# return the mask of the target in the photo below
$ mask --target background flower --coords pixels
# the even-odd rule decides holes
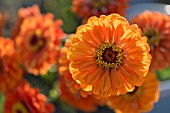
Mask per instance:
[[[123,16],[125,16],[125,10],[126,10],[128,6],[128,1],[130,0],[73,0],[73,2],[72,11],[77,14],[78,17],[82,18],[87,19],[92,16],[98,16],[98,17],[103,14],[106,15],[112,14],[113,13],[117,13]]]
[[[110,108],[115,109],[116,109],[117,112],[115,113],[128,113],[126,112],[132,113],[136,113],[147,112],[154,108],[153,107],[154,103],[158,101],[159,97],[159,80],[157,78],[155,73],[151,72],[149,72],[147,76],[145,78],[143,85],[138,87],[135,87],[135,90],[131,92],[129,92],[124,95],[117,96],[113,96],[109,97],[107,103]]]
[[[49,69],[50,69],[51,65],[55,65],[56,62],[58,57],[59,57],[59,45],[61,41],[61,40],[65,35],[60,27],[61,22],[59,21],[61,20],[54,22],[53,19],[53,15],[51,14],[45,14],[47,15],[42,15],[35,17],[34,16],[28,17],[24,20],[21,26],[21,30],[19,34],[16,39],[17,51],[21,59],[21,62],[27,70],[27,71],[36,75],[41,74],[46,74]]]
[[[48,103],[45,95],[41,94],[37,88],[31,88],[31,87],[28,82],[24,82],[19,86],[11,93],[6,93],[5,98],[6,98],[5,103],[4,109],[4,113],[53,113],[54,111],[54,106],[52,104]]]
[[[14,49],[14,44],[13,40],[12,40],[8,38],[6,38],[0,37],[0,92],[5,92],[13,90],[19,83],[22,79],[22,75],[23,73],[21,68],[20,70],[18,59],[16,58],[15,47]]]
[[[81,89],[79,85],[77,84],[75,82],[73,79],[69,81],[71,83],[68,83],[68,79],[66,82],[65,77],[66,76],[62,76],[61,78],[60,76],[60,88],[61,92],[60,99],[69,104],[73,107],[79,110],[87,112],[91,112],[97,110],[97,106],[99,105],[103,105],[104,104],[104,100],[100,100],[99,97],[96,96],[91,94],[92,95],[86,94],[88,93],[82,90]],[[77,85],[77,89],[76,87],[75,89],[76,86]],[[73,83],[72,85],[70,84]],[[68,85],[69,84],[71,85]]]
[[[20,28],[22,23],[24,20],[25,19],[30,16],[36,16],[41,15],[38,5],[33,5],[33,6],[25,8],[23,8],[19,9],[18,13],[18,17],[17,21],[12,29],[10,36],[11,38],[15,39],[16,37],[19,33],[21,29],[22,28]]]
[[[150,50],[150,54],[152,55],[152,59],[151,66],[150,65],[151,70],[158,70],[163,69],[169,66],[170,66],[170,52],[169,54],[170,48],[169,44],[170,42],[170,30],[169,32],[170,26],[170,18],[168,15],[159,13],[160,12],[154,12],[146,11],[142,13],[133,18],[132,17],[131,23],[133,23],[137,24],[142,31],[142,35],[147,37],[148,39],[148,41],[147,41],[151,49]],[[152,18],[155,17],[157,18]]]

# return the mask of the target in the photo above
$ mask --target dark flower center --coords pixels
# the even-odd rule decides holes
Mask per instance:
[[[111,47],[110,48],[106,48],[102,55],[103,61],[110,63],[112,63],[116,60],[116,56],[117,52],[114,52]]]
[[[12,110],[14,111],[11,113],[30,113],[29,110],[26,105],[22,102],[16,102],[13,106]]]
[[[106,5],[107,1],[108,0],[94,0],[94,7],[99,8]]]
[[[30,42],[31,45],[33,46],[37,44],[38,42],[38,38],[35,33],[32,37],[31,41]]]
[[[45,43],[46,42],[44,37],[42,36],[38,36],[37,34],[33,34],[29,43],[30,43],[30,44],[34,49],[34,51],[38,51],[42,49],[44,47]]]
[[[18,110],[16,110],[16,113],[24,113],[22,111]]]
[[[148,43],[149,45],[155,47],[153,46],[158,46],[160,41],[160,35],[159,31],[152,29],[148,29],[144,30],[142,35],[147,37],[148,39]]]
[[[104,44],[102,44],[98,49],[97,51],[96,49],[96,60],[99,66],[101,66],[105,68],[106,69],[116,69],[122,64],[123,60],[123,51],[121,50],[116,46],[112,44],[106,43]]]

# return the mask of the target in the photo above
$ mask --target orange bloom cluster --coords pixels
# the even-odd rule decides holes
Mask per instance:
[[[45,14],[47,15],[32,16],[25,18],[23,22],[22,21],[21,29],[18,36],[16,38],[17,51],[22,63],[27,70],[27,71],[36,75],[41,74],[46,74],[49,69],[51,66],[51,65],[55,64],[57,59],[59,56],[59,49],[60,39],[64,37],[65,35],[61,29],[60,27],[61,23],[61,21],[59,20],[55,22],[54,22],[53,18],[54,18],[52,14]]]
[[[6,98],[4,108],[4,113],[53,113],[54,111],[54,106],[51,104],[47,103],[47,99],[46,99],[45,95],[39,93],[39,90],[35,88],[31,88],[29,84],[25,82],[26,83],[23,83],[19,86],[11,93],[6,93],[5,98]]]
[[[72,11],[77,14],[78,17],[87,19],[92,16],[98,16],[103,15],[101,14],[108,15],[113,13],[117,13],[123,16],[125,16],[125,9],[127,9],[128,5],[129,4],[127,4],[129,0],[73,0],[73,2]]]
[[[25,19],[30,16],[34,16],[41,15],[39,8],[37,5],[33,5],[32,7],[24,8],[19,9],[18,14],[18,18],[16,23],[11,32],[10,37],[13,39],[17,38],[16,37],[19,33],[21,29],[20,27],[22,23],[24,20]]]
[[[109,97],[107,103],[111,108],[116,110],[117,112],[115,113],[137,113],[146,112],[150,111],[153,107],[153,104],[158,101],[160,92],[159,91],[159,81],[156,76],[155,73],[151,72],[149,72],[147,76],[145,78],[143,85],[139,87],[136,87],[134,91],[132,92],[127,93],[124,95],[117,96],[113,96]]]
[[[170,52],[169,54],[170,48],[170,28],[170,18],[168,15],[159,13],[160,12],[154,12],[146,11],[141,14],[137,15],[136,17],[132,18],[131,23],[135,23],[138,24],[139,28],[141,28],[141,29],[143,33],[142,35],[147,37],[148,39],[148,41],[147,41],[150,46],[151,50],[150,52],[152,56],[152,60],[151,67],[150,65],[151,70],[156,70],[163,69],[169,66],[170,66]]]
[[[83,91],[81,87],[85,88],[88,86],[84,84],[80,86],[80,84],[76,83],[73,79],[71,74],[68,69],[70,61],[67,59],[67,55],[68,49],[70,46],[71,39],[67,39],[65,45],[61,50],[61,53],[59,61],[60,65],[59,69],[60,77],[60,82],[61,94],[60,98],[74,107],[80,110],[86,111],[89,112],[96,110],[98,104],[99,105],[100,105],[105,102],[103,101],[102,101],[90,92]],[[70,38],[73,36],[75,35],[71,35]]]
[[[91,91],[95,94],[106,96],[124,94],[134,90],[136,86],[141,86],[143,82],[144,78],[148,72],[151,60],[149,45],[147,43],[147,37],[141,37],[141,32],[139,28],[135,25],[129,25],[126,19],[117,14],[113,14],[106,16],[102,15],[100,18],[92,17],[88,20],[87,24],[81,26],[77,29],[76,34],[72,39],[72,44],[71,42],[70,48],[67,55],[70,62],[69,68],[73,78],[77,83],[82,84],[87,84],[89,87],[84,90]]]
[[[14,44],[13,40],[6,38],[0,37],[0,92],[5,92],[13,90],[13,88],[15,88],[22,79],[22,71],[19,67],[19,63],[15,55],[15,51]]]
[[[40,93],[38,88],[32,88],[29,83],[23,79],[23,68],[29,73],[36,75],[43,74],[51,74],[54,65],[60,75],[54,79],[54,77],[44,77],[43,80],[49,80],[50,89],[55,82],[59,83],[59,89],[57,93],[60,99],[75,108],[87,112],[92,112],[96,110],[98,106],[106,105],[115,110],[116,113],[137,113],[150,111],[153,107],[154,103],[158,101],[160,93],[159,90],[159,81],[156,76],[157,75],[151,71],[165,68],[170,66],[170,38],[170,16],[156,12],[151,12],[147,11],[135,17],[131,20],[131,26],[123,16],[125,15],[125,10],[128,6],[129,0],[73,0],[72,11],[77,14],[77,16],[84,19],[86,23],[77,28],[76,34],[72,34],[65,42],[64,47],[61,47],[63,39],[66,35],[61,29],[62,21],[60,20],[54,20],[54,15],[50,13],[44,14],[41,13],[37,4],[27,8],[21,8],[18,13],[18,18],[14,27],[10,35],[12,39],[6,38],[0,36],[0,93],[4,94],[6,99],[4,105],[3,113],[54,113],[54,106],[48,102],[46,96]],[[4,14],[0,13],[0,35],[2,35],[2,30],[4,26],[5,18]],[[49,94],[53,97],[53,90],[50,90]]]

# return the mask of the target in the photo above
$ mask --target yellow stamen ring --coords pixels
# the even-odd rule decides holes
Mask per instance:
[[[117,69],[123,62],[122,63],[123,59],[123,51],[118,48],[118,47],[114,45],[109,43],[104,43],[106,44],[102,44],[99,48],[100,49],[96,50],[96,60],[99,66],[101,66],[106,69]]]

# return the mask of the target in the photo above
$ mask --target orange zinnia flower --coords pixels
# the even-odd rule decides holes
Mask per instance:
[[[150,68],[152,69],[150,70],[159,70],[164,68],[170,66],[170,52],[169,54],[170,48],[170,18],[168,15],[159,13],[160,12],[152,12],[146,11],[141,14],[137,15],[136,17],[132,18],[131,23],[135,23],[138,24],[139,28],[141,28],[141,29],[143,33],[142,35],[147,37],[148,39],[148,41],[147,41],[150,46],[151,50],[150,52],[152,56],[152,60]]]
[[[15,55],[15,51],[14,44],[13,40],[6,38],[0,37],[0,92],[5,92],[13,90],[13,88],[15,88],[22,79],[22,74],[23,74],[21,69],[19,68],[19,64],[17,59]]]
[[[16,42],[18,53],[18,54],[21,58],[22,64],[24,65],[28,72],[32,73],[36,75],[40,74],[44,74],[47,73],[47,72],[51,66],[51,65],[55,64],[59,54],[59,49],[60,39],[64,37],[65,35],[61,29],[59,24],[61,24],[61,20],[59,20],[55,22],[53,20],[53,15],[51,14],[47,14],[45,15],[33,17],[27,17],[23,22],[21,26],[21,30],[17,38],[16,37]]]
[[[128,4],[127,4],[129,0],[73,0],[73,2],[72,11],[78,15],[78,17],[87,19],[92,16],[99,16],[103,14],[106,15],[114,13],[117,13],[123,16],[125,16],[125,10],[128,6]]]
[[[11,32],[10,37],[14,39],[15,37],[16,39],[16,37],[19,33],[21,29],[20,28],[21,25],[24,19],[30,16],[37,16],[42,14],[40,13],[38,5],[34,5],[31,7],[25,8],[21,8],[18,12],[18,18],[16,23]]]
[[[159,98],[159,80],[157,78],[156,74],[152,72],[149,72],[147,76],[145,78],[143,85],[139,87],[136,87],[134,91],[132,92],[127,93],[123,95],[116,96],[112,96],[108,98],[108,102],[107,103],[112,109],[116,109],[116,111],[120,111],[118,113],[122,112],[120,113],[135,113],[146,112],[150,111],[153,107],[154,102],[157,102]]]
[[[129,25],[126,19],[117,14],[111,14],[113,15],[105,16],[103,15],[99,17],[101,18],[93,17],[89,19],[87,24],[80,26],[77,30],[76,35],[72,40],[71,46],[67,55],[70,61],[69,68],[74,80],[75,80],[80,84],[85,84],[89,85],[89,89],[85,90],[91,91],[95,94],[106,96],[123,94],[129,91],[133,91],[136,86],[140,86],[143,82],[143,78],[148,72],[149,67],[151,59],[151,57],[149,54],[149,47],[147,43],[147,37],[141,37],[141,32],[139,28],[135,25]]]
[[[83,83],[80,87],[80,84],[76,83],[73,79],[71,73],[69,71],[69,65],[70,61],[67,59],[67,55],[68,49],[70,46],[71,39],[67,39],[65,45],[61,50],[60,58],[59,61],[60,65],[59,70],[60,76],[61,74],[60,78],[61,86],[60,84],[61,90],[61,99],[68,103],[74,107],[80,110],[86,111],[88,112],[96,110],[97,106],[97,105],[101,105],[104,104],[104,100],[101,101],[99,98],[99,97],[92,95],[92,93],[91,92],[87,92],[83,90],[82,90],[81,86],[82,87],[84,88],[88,86],[84,84]],[[75,35],[71,35],[70,37],[74,36]]]
[[[53,113],[54,111],[54,106],[51,104],[47,103],[47,100],[45,95],[41,94],[37,88],[31,88],[29,84],[29,83],[24,82],[26,83],[23,83],[19,86],[11,93],[6,93],[5,98],[6,98],[5,100],[4,109],[4,113]]]

